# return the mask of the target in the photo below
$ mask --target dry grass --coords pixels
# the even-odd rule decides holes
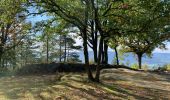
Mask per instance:
[[[82,74],[75,74],[75,73],[55,75],[23,76],[12,76],[0,77],[0,100],[116,100],[114,99],[121,100],[127,100],[127,99],[131,100],[142,99],[140,100],[153,99],[159,99],[166,100],[170,99],[170,79],[167,78],[170,76],[165,76],[161,75],[153,74],[146,72],[138,72],[126,70],[119,69],[117,70],[106,70],[102,72],[102,82],[99,84],[93,83],[89,83],[87,80],[86,75]]]

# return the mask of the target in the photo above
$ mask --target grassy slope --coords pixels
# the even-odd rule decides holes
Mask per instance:
[[[62,100],[60,99],[67,100],[100,100],[125,99],[123,100],[131,99],[129,100],[138,99],[168,99],[166,100],[170,99],[170,79],[168,79],[169,75],[159,75],[151,73],[145,72],[138,72],[126,70],[118,69],[119,70],[115,69],[116,70],[104,70],[101,77],[102,79],[102,83],[98,84],[92,83],[87,82],[86,77],[84,74],[71,74],[50,75],[28,76],[22,76],[16,77],[12,76],[0,77],[0,100],[15,100],[13,99],[20,100]]]

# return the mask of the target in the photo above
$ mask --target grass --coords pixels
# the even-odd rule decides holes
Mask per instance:
[[[146,72],[137,72],[126,70],[119,69],[111,70],[110,69],[102,72],[102,74],[101,78],[102,82],[98,84],[88,82],[87,79],[86,75],[83,73],[65,73],[46,75],[41,75],[19,76],[6,76],[0,77],[0,100],[105,100],[116,100],[114,99],[123,100],[150,99],[161,99],[166,100],[170,99],[170,79],[168,79],[168,76],[164,76]],[[147,76],[152,76],[150,77]]]

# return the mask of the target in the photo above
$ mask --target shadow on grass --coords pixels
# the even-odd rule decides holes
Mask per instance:
[[[159,89],[149,88],[140,87],[132,86],[123,86],[118,84],[114,84],[110,85],[102,83],[101,86],[103,88],[109,92],[112,92],[112,94],[118,96],[122,98],[127,99],[130,97],[135,98],[133,99],[144,100],[159,100],[157,99],[166,100],[170,100],[167,98],[169,98],[168,96],[170,95],[170,91],[163,90]],[[113,92],[117,92],[116,94]]]
[[[15,100],[13,99],[17,100],[19,99],[21,100],[25,98],[28,98],[30,100],[39,100],[40,98],[38,94],[42,93],[41,92],[46,90],[47,88],[48,87],[53,86],[51,85],[56,84],[54,79],[51,75],[50,77],[48,76],[33,76],[17,77],[11,76],[13,77],[0,77],[0,100]]]
[[[69,74],[71,75],[65,75],[61,77],[61,81],[58,81],[58,77],[56,80],[56,76],[45,75],[39,76],[35,76],[15,77],[1,77],[0,79],[0,100],[10,100],[16,99],[16,100],[20,99],[21,100],[25,98],[31,100],[41,100],[39,99],[46,100],[51,100],[55,98],[56,100],[60,100],[60,98],[64,98],[64,100],[70,98],[74,98],[78,97],[79,99],[84,98],[90,100],[102,100],[104,99],[109,100],[122,99],[126,100],[128,99],[132,100],[137,99],[142,100],[159,99],[168,100],[168,97],[165,97],[169,95],[170,91],[163,90],[159,89],[140,87],[138,87],[132,84],[122,84],[114,83],[114,81],[111,82],[113,83],[109,83],[105,82],[97,84],[95,83],[91,83],[87,81],[86,77],[79,75],[73,75]],[[7,99],[1,99],[1,95],[5,95]]]

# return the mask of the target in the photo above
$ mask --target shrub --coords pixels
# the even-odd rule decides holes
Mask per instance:
[[[170,71],[170,64],[167,64],[161,67],[158,67],[158,70],[163,71]]]
[[[135,63],[131,65],[131,68],[136,69],[140,68],[137,66],[139,65]]]

